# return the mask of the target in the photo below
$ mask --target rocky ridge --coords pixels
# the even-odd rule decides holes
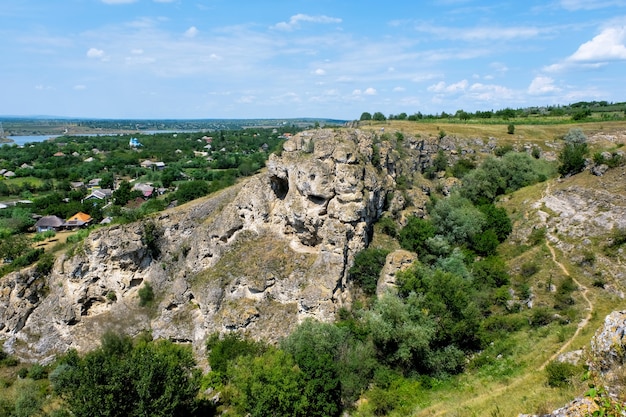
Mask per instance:
[[[271,155],[265,171],[213,196],[156,215],[136,223],[98,229],[76,247],[58,257],[50,274],[40,277],[34,267],[5,276],[0,283],[0,335],[6,350],[25,360],[44,360],[70,348],[86,351],[95,347],[106,330],[122,331],[132,335],[148,329],[156,337],[191,343],[199,353],[209,333],[237,330],[256,338],[275,340],[289,333],[297,323],[307,317],[328,321],[333,320],[337,309],[351,302],[347,271],[355,254],[368,244],[374,222],[380,217],[395,188],[395,180],[403,164],[424,165],[432,155],[425,144],[411,141],[401,149],[379,141],[375,133],[352,130],[316,130],[303,132],[285,142],[282,155]],[[155,299],[146,306],[139,306],[139,292],[147,283],[152,289]],[[405,163],[399,160],[408,153]]]

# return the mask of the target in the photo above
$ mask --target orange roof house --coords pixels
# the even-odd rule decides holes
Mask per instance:
[[[62,226],[66,228],[71,228],[82,227],[92,221],[92,217],[87,214],[82,212],[78,212],[67,220]]]

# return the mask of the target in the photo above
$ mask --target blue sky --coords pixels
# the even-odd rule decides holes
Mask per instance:
[[[518,1],[430,0],[423,1],[265,0],[3,0],[0,9],[0,115],[47,115],[102,118],[270,118],[315,117],[357,119],[363,111],[399,114],[455,112],[561,104],[593,100],[626,101],[626,0],[536,0]]]

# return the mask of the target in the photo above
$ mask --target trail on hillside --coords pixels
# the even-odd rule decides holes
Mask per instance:
[[[551,254],[553,262],[561,269],[565,276],[570,277],[579,289],[582,297],[585,301],[587,305],[587,315],[579,322],[575,332],[558,351],[554,354],[545,362],[541,366],[538,370],[543,370],[547,365],[566,350],[589,322],[592,316],[594,306],[590,299],[587,297],[588,288],[580,283],[576,278],[572,276],[564,265],[557,260],[555,251],[547,238],[546,240],[546,244]]]
[[[587,294],[589,289],[580,283],[576,278],[572,276],[567,268],[557,259],[556,252],[552,245],[550,244],[549,235],[546,235],[545,243],[551,253],[552,261],[558,266],[565,276],[570,277],[579,289],[582,297],[587,305],[587,315],[579,322],[575,332],[558,350],[536,370],[543,371],[548,364],[554,360],[566,350],[573,342],[580,333],[587,325],[591,319],[594,307]],[[440,416],[452,411],[461,409],[468,406],[473,403],[477,403],[487,398],[496,396],[503,392],[512,389],[528,378],[528,374],[516,380],[508,385],[496,388],[486,393],[476,396],[457,404],[454,410],[442,410],[434,413],[428,413],[428,408],[420,410],[417,415],[427,415]],[[542,200],[550,191],[550,183],[549,181],[542,195]]]

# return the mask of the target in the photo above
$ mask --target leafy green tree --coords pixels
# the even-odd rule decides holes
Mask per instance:
[[[451,243],[457,245],[463,245],[471,242],[472,238],[483,230],[486,221],[485,215],[478,210],[469,200],[455,193],[446,198],[438,200],[431,211],[432,224],[435,228],[436,232],[444,237]]]
[[[377,121],[384,121],[386,120],[386,116],[381,112],[375,112],[372,116],[372,120]]]
[[[247,414],[254,417],[277,416],[275,417],[291,417],[308,416],[311,410],[304,394],[305,386],[305,380],[301,371],[290,354],[278,349],[270,348],[259,357],[241,356],[236,359],[230,370],[232,384],[236,391],[233,400],[238,411],[243,415]]]
[[[405,227],[402,228],[399,234],[399,241],[402,248],[420,254],[427,251],[427,240],[435,236],[436,230],[431,221],[414,216],[410,217]]]
[[[377,284],[380,273],[385,263],[387,254],[390,252],[382,249],[368,248],[356,254],[353,265],[349,270],[349,277],[362,289],[364,293],[371,296],[376,293]]]
[[[566,176],[573,175],[582,171],[585,166],[585,158],[588,152],[587,138],[580,128],[574,128],[569,130],[565,137],[565,144],[559,156],[560,165],[558,170],[561,175]]]
[[[378,352],[379,360],[392,366],[407,370],[419,368],[423,364],[430,352],[430,343],[435,331],[434,324],[428,317],[424,310],[419,307],[419,303],[415,301],[416,295],[410,295],[410,299],[407,303],[393,295],[387,294],[377,300],[372,310],[368,313],[367,320],[374,344]]]
[[[220,337],[219,333],[215,333],[210,336],[206,344],[208,352],[208,360],[212,371],[218,374],[226,380],[227,376],[228,364],[240,356],[250,355],[255,356],[263,351],[263,346],[259,343],[253,341],[249,339],[244,338],[238,333],[228,333]]]
[[[362,121],[367,121],[372,120],[372,116],[371,113],[367,112],[363,112],[361,115],[359,120]]]
[[[199,388],[200,372],[197,368],[190,349],[165,340],[155,341],[139,341],[135,344],[127,337],[106,334],[103,338],[101,347],[81,358],[75,351],[71,351],[61,358],[58,365],[49,376],[54,389],[66,402],[73,414],[78,417],[105,416],[157,416],[189,415],[193,413],[197,405],[196,398]]]
[[[283,349],[293,357],[302,374],[304,386],[303,394],[308,405],[310,416],[338,416],[341,412],[341,389],[339,371],[340,348],[346,331],[331,324],[326,324],[308,320],[301,324],[296,331],[289,336],[281,345]]]
[[[179,184],[178,189],[175,194],[175,198],[177,199],[179,204],[181,204],[209,194],[211,189],[209,185],[206,181],[200,180],[196,180],[192,181],[189,181]]]

